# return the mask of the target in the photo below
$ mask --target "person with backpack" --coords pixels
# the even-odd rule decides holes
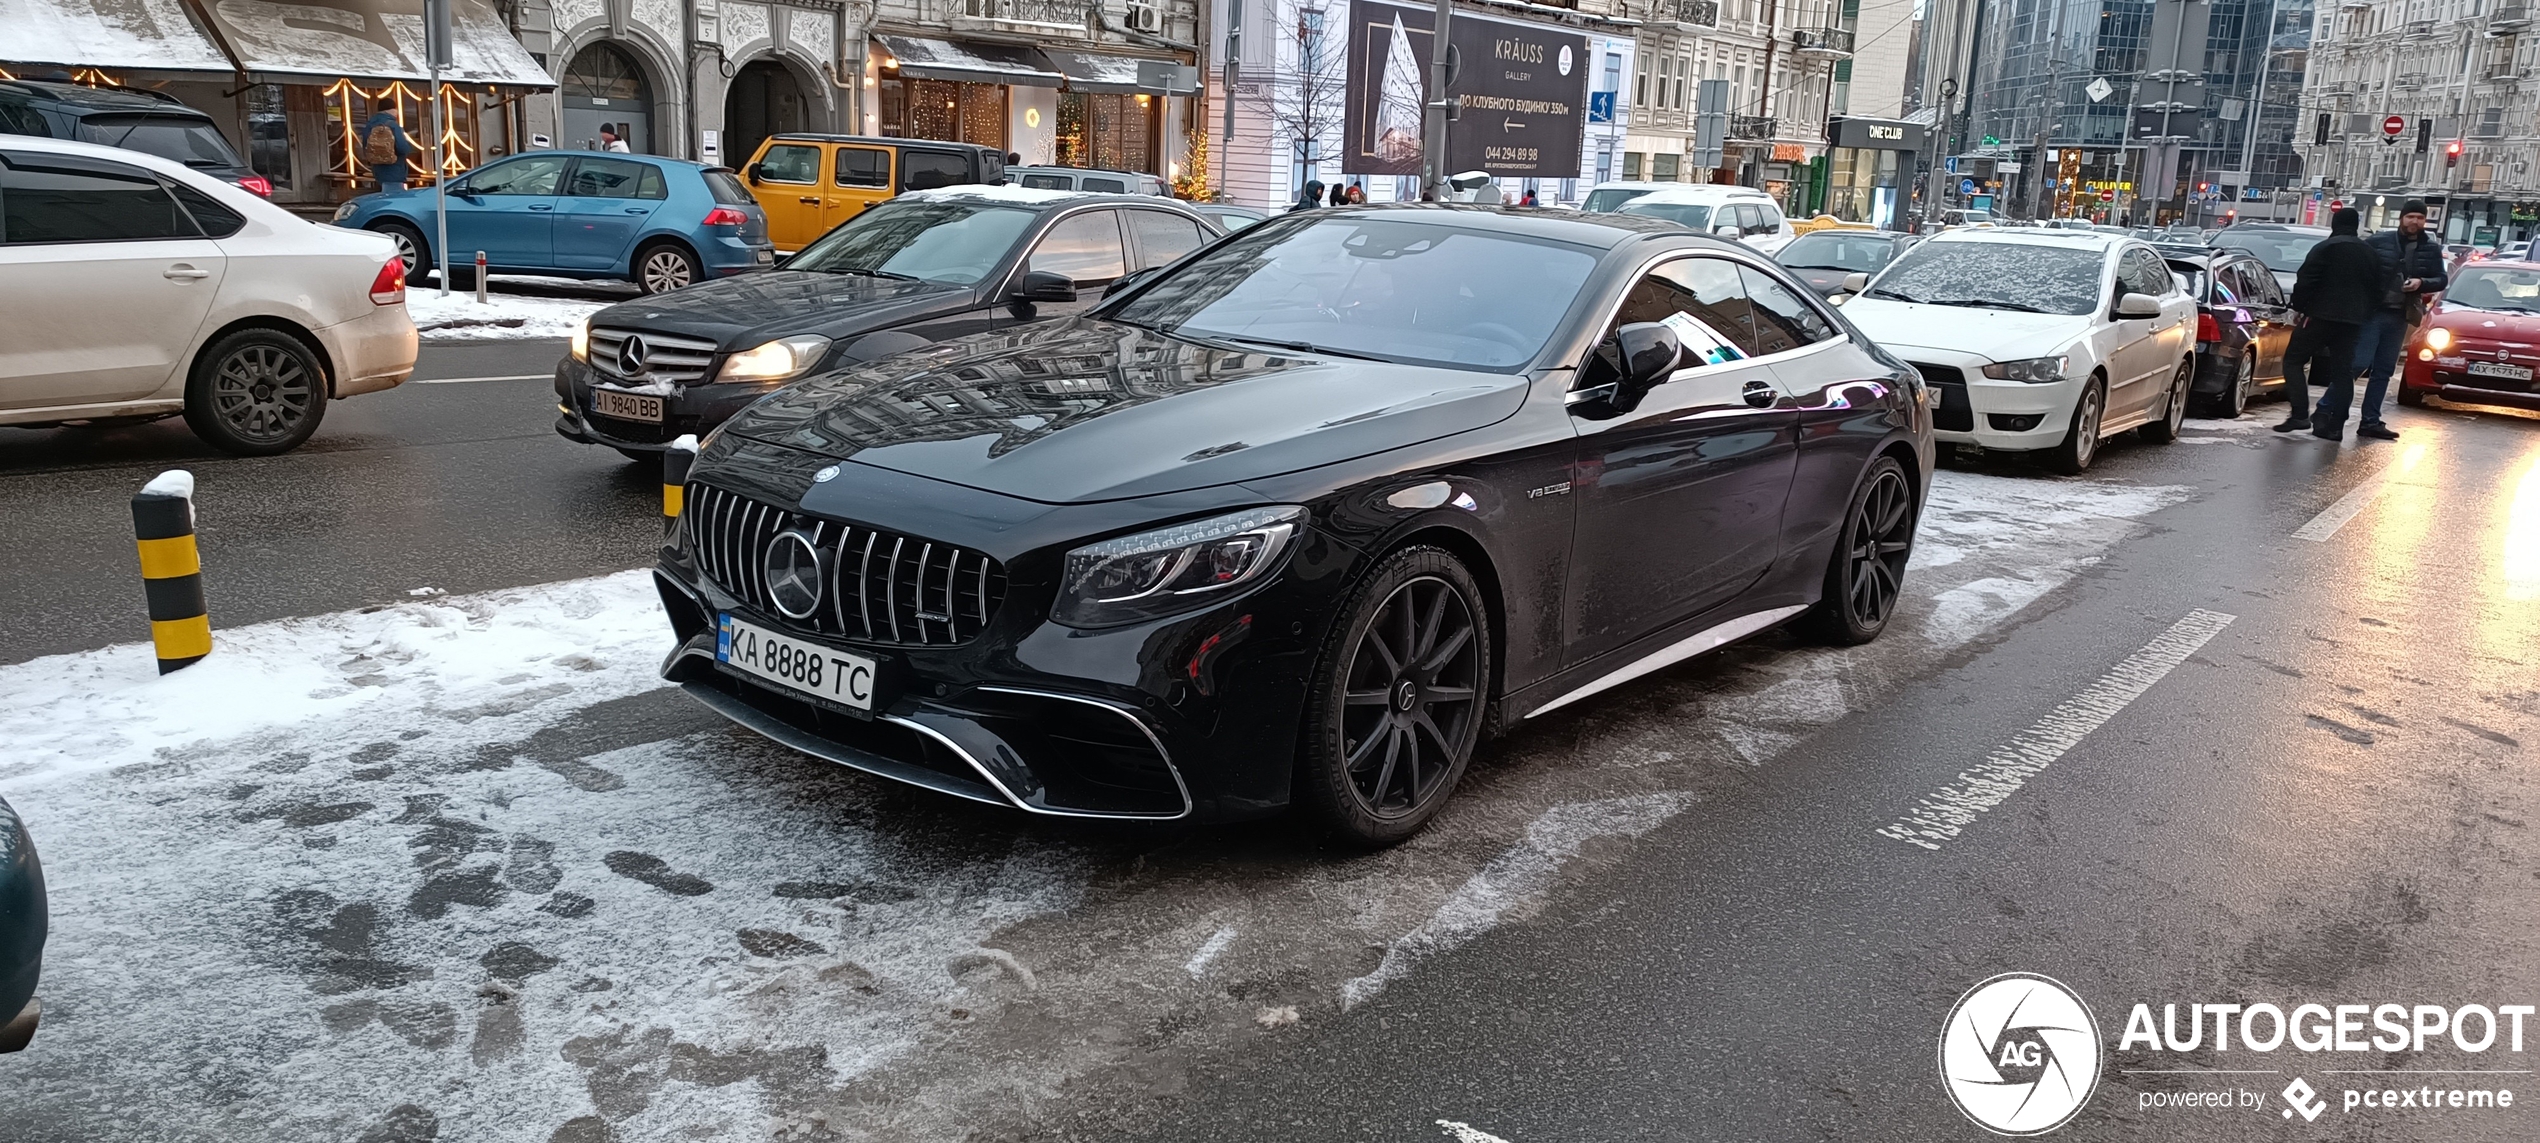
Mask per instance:
[[[407,162],[419,149],[406,133],[392,112],[381,110],[375,112],[365,124],[361,134],[361,161],[369,167],[378,192],[405,190],[408,176]]]

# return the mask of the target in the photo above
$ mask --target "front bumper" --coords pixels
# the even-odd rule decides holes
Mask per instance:
[[[2418,358],[2412,345],[2400,381],[2405,388],[2453,402],[2540,411],[2540,379],[2518,382],[2509,380],[2470,376],[2465,372],[2466,360],[2459,357],[2437,357],[2430,361]]]
[[[2049,384],[1989,379],[1980,372],[1991,359],[1960,352],[1898,346],[1893,351],[1922,373],[1939,402],[1934,409],[1934,440],[1943,443],[1966,443],[1992,449],[2023,451],[2050,448],[2061,443],[2069,429],[2076,400],[2086,377],[2069,377]]]
[[[658,424],[600,416],[592,411],[591,385],[602,377],[569,355],[559,361],[554,380],[559,416],[554,429],[568,440],[623,449],[658,452],[682,435],[703,435],[746,406],[780,387],[772,383],[732,384],[698,383],[676,386],[664,398],[664,420]]]

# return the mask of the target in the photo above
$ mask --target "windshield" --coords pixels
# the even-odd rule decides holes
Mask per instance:
[[[211,124],[190,118],[173,116],[92,116],[79,121],[79,136],[82,141],[134,150],[164,158],[197,169],[235,168],[242,165],[233,149]]]
[[[1037,214],[1019,207],[973,202],[901,200],[883,203],[858,215],[819,238],[784,265],[789,270],[895,277],[964,285],[974,284],[996,268]]]
[[[2326,236],[2288,231],[2227,231],[2215,237],[2212,244],[2218,247],[2244,251],[2256,257],[2272,271],[2292,272],[2297,270],[2313,246]]]
[[[1894,262],[1866,292],[1870,296],[1902,301],[2008,309],[2067,315],[2088,315],[2099,309],[2104,256],[2101,252],[2018,242],[1932,242],[1923,243]]]
[[[1793,268],[1838,269],[1857,272],[1873,272],[1884,266],[1892,257],[1896,242],[1889,234],[1876,232],[1823,230],[1801,236],[1785,247],[1776,258],[1783,264]]]
[[[2452,279],[2444,292],[2444,300],[2448,305],[2503,312],[2540,313],[2540,270],[2495,267],[2473,268],[2464,269]]]
[[[1989,211],[1971,209],[1963,212],[1964,221],[1970,224],[1979,224],[1993,221]]]
[[[1662,218],[1696,230],[1706,229],[1713,208],[1706,204],[1633,202],[1615,211],[1620,213]]]
[[[1364,214],[1250,228],[1183,264],[1111,315],[1118,320],[1187,337],[1274,346],[1399,362],[1512,372],[1533,359],[1553,333],[1597,263],[1596,253],[1579,246]],[[1511,266],[1527,267],[1523,276],[1507,272]]]
[[[1605,188],[1591,191],[1583,202],[1583,210],[1587,212],[1613,212],[1625,204],[1652,192],[1645,189],[1617,188]]]

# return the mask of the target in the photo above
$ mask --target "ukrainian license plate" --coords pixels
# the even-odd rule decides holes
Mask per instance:
[[[627,393],[596,387],[593,391],[593,413],[623,420],[659,423],[663,420],[663,398]]]
[[[2495,378],[2522,381],[2530,381],[2533,376],[2532,367],[2502,363],[2474,362],[2466,365],[2466,373],[2472,376]]]
[[[723,614],[719,618],[716,661],[742,673],[786,689],[854,710],[871,711],[878,666],[874,660],[812,643]]]

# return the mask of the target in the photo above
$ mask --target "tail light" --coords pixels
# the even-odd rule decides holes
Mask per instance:
[[[712,226],[720,225],[739,226],[747,225],[747,216],[736,208],[725,206],[718,206],[711,210],[703,219],[703,225]]]
[[[270,198],[272,191],[272,182],[267,178],[260,175],[248,175],[238,180],[238,185],[245,189],[262,197]]]
[[[2206,342],[2218,342],[2220,338],[2218,322],[2210,312],[2200,312],[2198,316],[2196,340],[2201,343]]]
[[[374,305],[384,306],[404,303],[406,295],[406,281],[404,268],[401,259],[392,257],[382,266],[371,285],[369,296]]]

